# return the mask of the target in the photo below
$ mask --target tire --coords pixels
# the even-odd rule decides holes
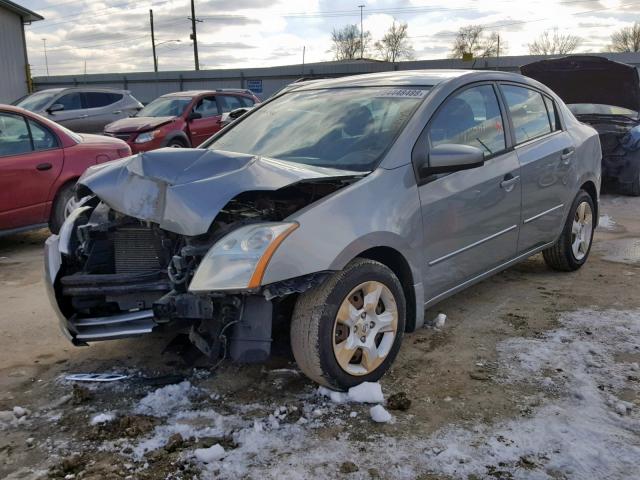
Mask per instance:
[[[543,257],[548,266],[555,270],[562,271],[576,271],[587,261],[591,247],[595,228],[597,224],[596,211],[593,200],[586,191],[580,190],[573,203],[561,235],[557,242],[550,248],[543,250]],[[579,208],[585,210],[578,213]],[[582,236],[582,242],[577,236]],[[577,251],[575,243],[578,245]]]
[[[184,142],[182,140],[176,139],[174,139],[169,142],[168,141],[167,147],[176,148],[184,148],[186,147]]]
[[[63,186],[58,192],[55,198],[52,208],[49,221],[49,228],[52,233],[56,234],[58,233],[68,214],[70,208],[72,208],[71,202],[73,202],[74,196],[74,189],[75,183],[70,183]]]
[[[335,273],[320,285],[305,292],[298,297],[292,316],[290,336],[293,355],[299,367],[310,379],[331,388],[345,390],[366,381],[374,382],[380,379],[395,359],[400,347],[405,326],[406,302],[400,281],[390,269],[381,263],[372,260],[357,258],[348,264],[344,270]],[[342,311],[343,318],[356,322],[352,327],[337,321],[337,316]],[[366,291],[370,293],[372,302],[368,307],[364,302]],[[343,345],[361,345],[354,348],[339,347]],[[374,305],[376,291],[379,299]],[[365,350],[376,354],[364,354]],[[340,352],[341,364],[336,352]]]

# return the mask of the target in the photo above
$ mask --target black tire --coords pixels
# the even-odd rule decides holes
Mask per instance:
[[[557,242],[552,246],[542,251],[545,262],[548,266],[555,270],[568,272],[578,270],[587,261],[590,251],[597,222],[596,209],[592,198],[585,190],[580,190],[574,200],[562,232]],[[587,203],[591,210],[591,230],[588,247],[582,258],[577,258],[572,248],[573,236],[572,230],[574,220],[578,208],[583,202]]]
[[[63,186],[58,192],[55,198],[52,208],[49,221],[49,228],[52,233],[57,234],[59,231],[66,218],[65,213],[65,208],[67,203],[74,195],[74,183],[70,183]]]
[[[366,381],[374,382],[380,379],[395,359],[400,347],[405,326],[406,302],[401,284],[393,272],[383,264],[372,260],[357,258],[351,262],[341,271],[335,273],[320,285],[301,294],[297,300],[292,316],[290,336],[293,355],[300,369],[311,379],[321,384],[332,388],[344,390]],[[381,364],[370,373],[354,375],[343,369],[338,362],[334,353],[334,323],[341,304],[353,290],[361,284],[374,281],[383,284],[393,295],[397,309],[397,329],[391,346]]]
[[[185,148],[186,146],[184,141],[179,139],[172,139],[172,140],[168,142],[167,147],[176,148]]]

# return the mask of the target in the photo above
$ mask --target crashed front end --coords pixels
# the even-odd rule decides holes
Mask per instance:
[[[82,203],[67,219],[60,232],[47,240],[45,250],[45,268],[50,299],[58,315],[62,331],[75,345],[147,334],[160,326],[188,328],[191,341],[212,359],[227,353],[233,360],[245,362],[264,361],[270,352],[272,318],[288,295],[305,290],[322,281],[327,274],[320,272],[263,286],[263,275],[275,250],[299,224],[286,218],[296,211],[354,181],[356,175],[308,168],[292,168],[277,161],[208,151],[177,152],[170,149],[140,155],[89,172],[79,183],[77,194]]]

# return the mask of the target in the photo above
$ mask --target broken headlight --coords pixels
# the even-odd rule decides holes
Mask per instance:
[[[267,266],[273,254],[285,238],[300,225],[296,223],[261,223],[241,227],[225,236],[211,247],[198,267],[189,287],[190,291],[238,290],[240,289],[255,288],[260,286]]]

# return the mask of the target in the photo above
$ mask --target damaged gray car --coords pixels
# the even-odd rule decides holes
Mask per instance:
[[[609,60],[603,57],[584,55],[578,55],[549,60],[538,61],[521,67],[522,73],[546,85],[562,98],[577,119],[594,127],[599,132],[603,155],[602,174],[604,183],[627,195],[640,196],[640,77],[636,67]]]
[[[48,290],[64,333],[75,345],[145,334],[162,327],[188,328],[191,341],[213,360],[226,357],[241,362],[264,361],[270,354],[273,324],[280,321],[289,326],[292,352],[301,370],[315,381],[339,389],[379,379],[397,356],[403,335],[423,326],[425,308],[540,251],[552,269],[574,271],[587,261],[597,220],[601,154],[597,132],[576,120],[561,100],[548,88],[523,76],[506,73],[438,70],[382,73],[297,84],[238,119],[195,150],[161,149],[94,167],[79,180],[76,194],[80,205],[68,218],[58,234],[47,239],[45,261]]]

